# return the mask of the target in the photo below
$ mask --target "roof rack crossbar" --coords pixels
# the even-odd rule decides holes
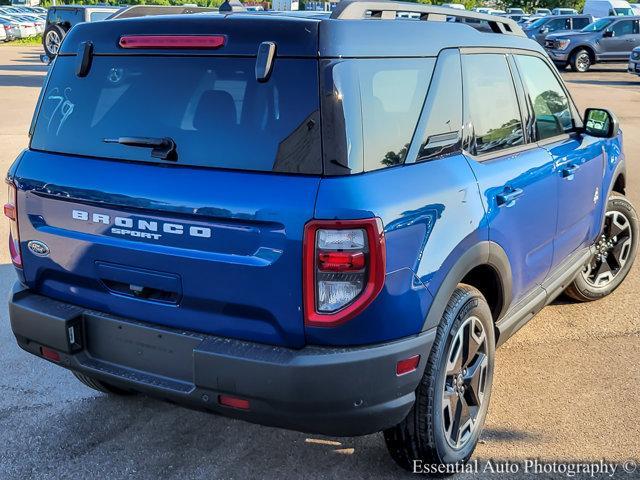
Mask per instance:
[[[371,18],[379,18],[384,20],[395,19],[398,12],[419,14],[420,20],[437,21],[445,21],[449,18],[454,18],[458,21],[471,20],[486,21],[493,32],[519,36],[525,36],[524,32],[512,19],[470,11],[413,3],[393,1],[371,0],[342,0],[337,5],[329,18],[347,20],[357,20]]]

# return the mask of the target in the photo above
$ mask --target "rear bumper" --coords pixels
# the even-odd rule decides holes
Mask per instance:
[[[9,301],[11,326],[21,348],[39,357],[44,345],[60,353],[59,365],[111,383],[117,386],[256,423],[321,434],[344,436],[362,435],[379,431],[399,423],[408,413],[414,402],[414,392],[421,377],[435,334],[431,331],[398,341],[359,348],[331,348],[310,346],[297,350],[157,327],[86,309],[36,294],[17,285]],[[398,377],[395,371],[396,361],[421,354],[418,370]],[[249,400],[249,411],[219,405],[219,395],[228,395]]]

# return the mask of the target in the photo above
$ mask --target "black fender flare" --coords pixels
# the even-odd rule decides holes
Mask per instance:
[[[498,317],[494,319],[494,323],[506,313],[511,303],[512,295],[512,276],[510,263],[506,254],[502,247],[493,241],[483,241],[470,248],[461,255],[450,270],[436,292],[432,292],[433,300],[423,325],[422,332],[434,328],[439,324],[448,302],[457,286],[461,281],[473,268],[484,265],[492,266],[499,278],[502,293],[501,298],[502,303]]]
[[[618,177],[622,175],[626,182],[627,175],[626,172],[626,164],[625,160],[618,162],[612,175],[608,186],[607,187],[607,192],[606,196],[601,200],[605,202],[605,211],[602,217],[599,233],[603,230],[604,226],[607,202],[613,191],[614,186]],[[609,160],[605,157],[604,160],[606,162]]]

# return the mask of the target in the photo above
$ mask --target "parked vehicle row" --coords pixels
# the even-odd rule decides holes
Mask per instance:
[[[0,25],[2,25],[0,36],[0,41],[13,41],[11,40],[33,37],[44,33],[47,10],[41,7],[26,7],[4,6],[0,8]]]

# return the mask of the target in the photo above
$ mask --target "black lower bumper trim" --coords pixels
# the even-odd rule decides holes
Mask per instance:
[[[393,342],[357,348],[335,348],[310,346],[297,350],[189,332],[178,331],[116,317],[61,302],[20,288],[15,289],[9,302],[12,329],[21,348],[40,356],[40,346],[52,347],[61,353],[60,365],[119,386],[194,407],[203,408],[256,423],[321,434],[351,436],[376,432],[399,423],[411,409],[415,398],[414,393],[425,366],[435,333],[431,331]],[[397,361],[418,354],[422,356],[417,371],[398,377],[395,371]],[[217,404],[220,394],[234,396],[249,400],[250,410],[237,410]],[[72,325],[82,334],[75,345],[69,344],[68,329]]]

